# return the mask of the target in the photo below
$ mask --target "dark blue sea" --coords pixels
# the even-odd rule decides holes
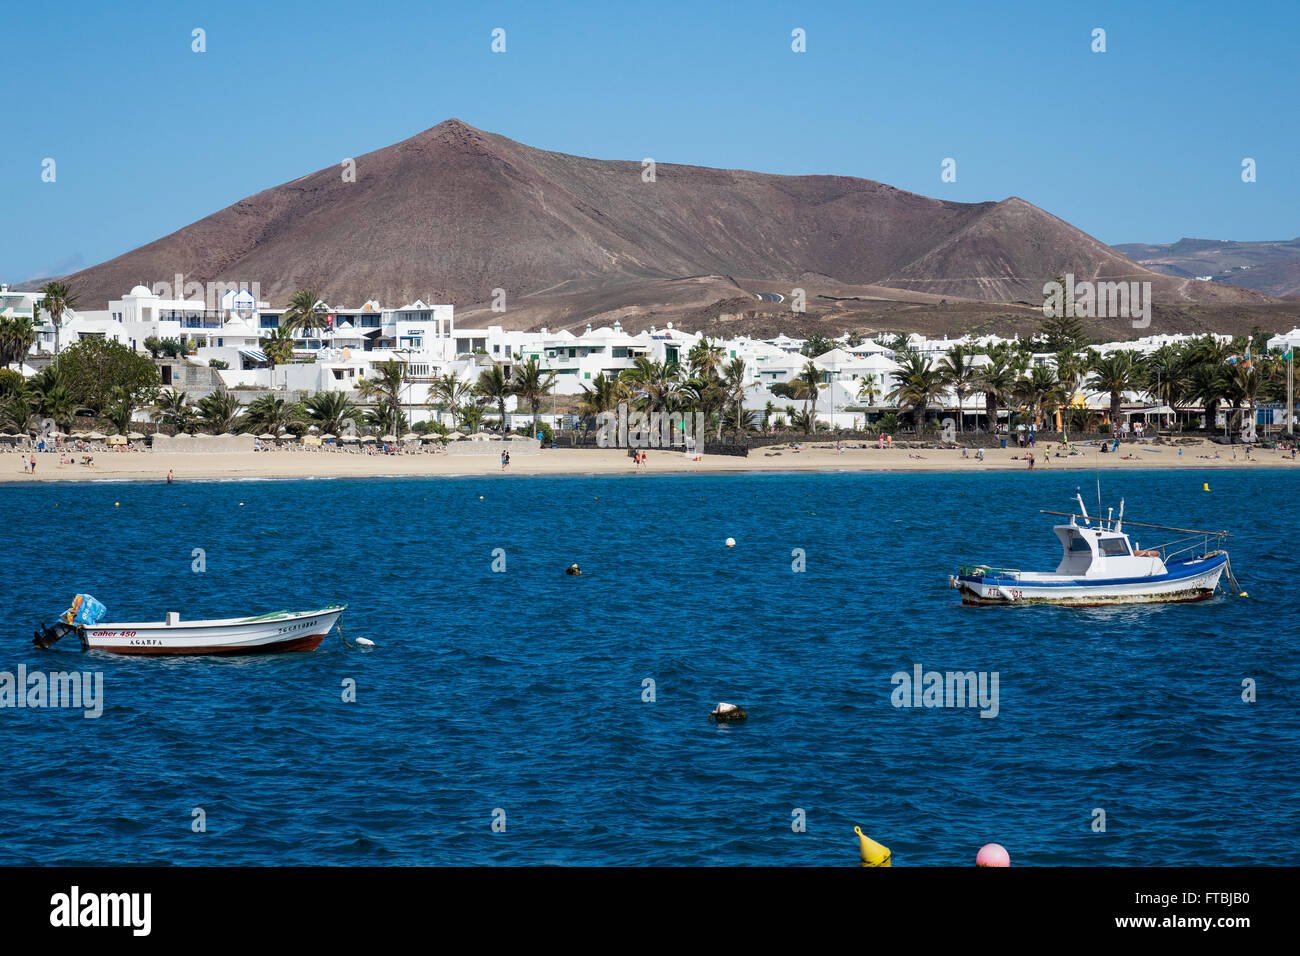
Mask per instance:
[[[970,865],[981,844],[1001,842],[1016,865],[1300,864],[1300,666],[1296,662],[1300,552],[1292,541],[1300,471],[1266,469],[1103,474],[1103,495],[1135,520],[1186,527],[1231,527],[1232,565],[1250,596],[1191,604],[1110,609],[962,608],[945,578],[960,560],[1052,569],[1060,550],[1040,509],[1069,510],[1076,485],[1095,503],[1094,473],[534,477],[0,485],[0,671],[84,669],[103,673],[104,712],[97,720],[70,709],[0,708],[0,859],[7,864],[326,864],[857,865],[856,826],[892,850],[895,866]],[[78,591],[96,595],[114,620],[228,617],[346,602],[345,637],[373,639],[374,649],[350,649],[334,634],[315,652],[235,659],[134,658],[80,652],[73,638],[45,653],[31,647],[33,626],[56,618]],[[998,672],[999,709],[894,707],[892,675],[914,669]],[[744,706],[747,722],[717,725],[708,714],[720,700]],[[807,570],[791,570],[801,548]],[[1258,700],[1241,699],[1248,679]]]

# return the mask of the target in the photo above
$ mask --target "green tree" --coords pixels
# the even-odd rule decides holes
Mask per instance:
[[[509,397],[516,393],[512,377],[506,374],[502,366],[494,364],[482,371],[476,384],[477,393],[485,400],[496,404],[499,416],[500,430],[504,435],[506,431],[506,403]]]
[[[959,432],[964,431],[964,397],[972,391],[979,377],[980,372],[974,361],[974,354],[958,344],[950,350],[940,362],[938,369],[944,386],[953,390],[957,401],[957,423]]]
[[[288,332],[308,334],[314,330],[325,328],[328,321],[328,309],[315,291],[307,289],[296,290],[290,297],[282,322],[283,326]]]
[[[396,430],[402,427],[406,417],[401,413],[401,392],[407,381],[407,370],[405,364],[391,359],[375,366],[376,378],[362,380],[358,387],[358,394],[364,399],[388,408],[387,420],[393,429],[393,434],[399,437],[403,432]]]
[[[1104,356],[1094,352],[1090,354],[1088,386],[1094,390],[1108,393],[1110,397],[1110,420],[1113,425],[1118,422],[1124,392],[1140,389],[1144,383],[1143,371],[1139,361],[1131,350],[1121,349]]]
[[[267,433],[278,435],[283,431],[289,431],[291,425],[302,422],[306,414],[302,403],[290,402],[271,393],[256,399],[248,405],[241,423],[244,431],[256,434]]]
[[[65,283],[57,280],[48,282],[39,290],[42,294],[42,306],[50,315],[55,331],[55,356],[59,356],[61,345],[61,336],[62,318],[65,311],[74,310],[79,296]]]
[[[7,367],[16,364],[21,366],[22,361],[36,341],[36,329],[31,320],[24,316],[0,317],[0,365]]]
[[[797,426],[802,428],[806,434],[810,434],[816,424],[815,403],[819,391],[828,385],[822,381],[823,371],[810,359],[805,362],[801,372],[793,382],[795,398],[804,400],[803,414],[798,419]]]
[[[911,410],[915,430],[918,436],[922,434],[926,412],[930,404],[941,397],[945,389],[942,373],[934,366],[930,359],[915,351],[909,350],[899,354],[899,369],[894,373],[896,384],[889,394],[889,399],[901,408],[905,407]]]
[[[359,415],[359,410],[344,391],[323,391],[308,397],[305,403],[306,413],[311,422],[318,426],[322,433],[339,435],[346,432],[348,422],[355,422]]]
[[[153,361],[115,340],[89,336],[80,340],[59,355],[58,374],[74,400],[99,416],[111,402],[124,399],[136,405],[145,400],[159,384],[159,372]]]
[[[533,434],[536,434],[538,417],[542,401],[553,389],[555,384],[555,373],[541,370],[537,357],[533,356],[525,364],[513,366],[514,391],[519,395],[521,400],[527,403],[532,412]]]
[[[212,435],[237,432],[240,426],[242,405],[236,396],[224,389],[211,393],[198,401],[197,408],[200,422]]]

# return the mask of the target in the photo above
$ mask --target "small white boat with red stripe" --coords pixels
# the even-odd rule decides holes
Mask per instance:
[[[169,612],[163,622],[103,623],[104,606],[89,595],[78,595],[69,609],[56,624],[35,632],[34,642],[38,647],[47,648],[69,633],[75,633],[84,649],[136,655],[231,655],[315,650],[339,621],[347,605],[333,605],[310,611],[279,611],[255,616],[212,620],[183,621],[178,612]]]

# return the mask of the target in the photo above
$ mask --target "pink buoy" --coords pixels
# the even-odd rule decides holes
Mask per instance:
[[[990,843],[982,847],[977,854],[976,863],[977,867],[1010,867],[1010,859],[1008,851],[1000,845],[995,843]]]

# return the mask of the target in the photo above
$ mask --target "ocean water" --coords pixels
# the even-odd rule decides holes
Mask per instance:
[[[104,714],[94,720],[74,710],[0,708],[0,860],[7,864],[326,864],[857,865],[855,825],[893,850],[895,865],[969,865],[984,842],[1003,843],[1017,865],[1300,864],[1300,720],[1295,593],[1300,557],[1289,539],[1300,471],[1263,469],[1103,474],[1103,494],[1135,520],[1186,527],[1230,527],[1233,567],[1250,596],[1183,605],[1098,609],[962,608],[945,578],[960,560],[1053,568],[1059,550],[1042,509],[1069,510],[1076,485],[1095,502],[1094,473],[647,475],[0,486],[0,671],[85,669],[103,674]],[[80,652],[73,639],[46,653],[30,646],[34,625],[54,619],[81,590],[97,596],[115,620],[222,617],[348,602],[344,631],[378,646],[351,650],[333,634],[317,652],[242,658],[149,659]],[[998,672],[998,710],[894,707],[892,674],[923,669]],[[746,723],[720,726],[707,718],[717,701],[743,704]],[[1242,702],[1243,680],[1256,682],[1258,700]],[[1095,809],[1105,810],[1105,832],[1093,832]]]

